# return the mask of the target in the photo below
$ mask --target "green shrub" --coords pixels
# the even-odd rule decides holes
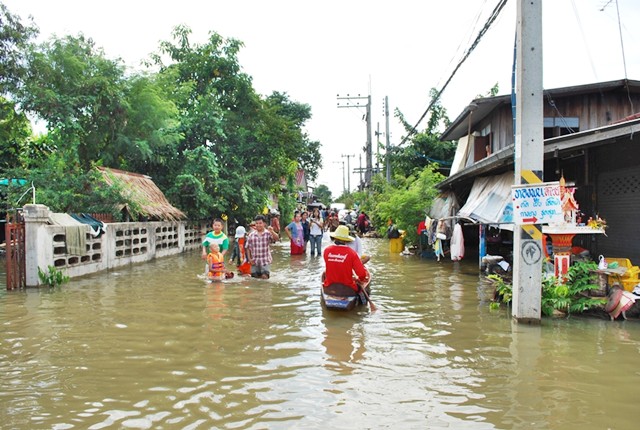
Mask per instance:
[[[572,313],[581,313],[591,308],[604,304],[607,299],[595,298],[588,296],[588,291],[600,289],[598,285],[593,282],[593,270],[598,269],[595,262],[575,262],[568,270],[565,283],[555,276],[545,276],[543,273],[541,297],[541,310],[543,315],[550,316],[557,310],[568,315]],[[506,283],[501,276],[493,274],[486,277],[494,281],[496,290],[494,301],[490,304],[491,309],[499,308],[500,303],[510,304],[512,297],[512,285]]]
[[[46,272],[42,271],[38,266],[38,274],[41,284],[50,286],[51,287],[56,287],[61,285],[69,281],[69,276],[64,275],[62,271],[57,269],[53,266],[49,265]]]
[[[581,313],[591,308],[604,304],[607,299],[595,298],[587,296],[588,291],[599,289],[599,286],[593,282],[593,275],[592,270],[597,270],[597,264],[593,262],[583,262],[579,261],[571,265],[568,271],[565,282],[561,282],[561,280],[554,276],[549,276],[543,279],[542,288],[541,309],[543,314],[548,315],[552,315],[555,310],[563,312],[567,314],[576,313]]]

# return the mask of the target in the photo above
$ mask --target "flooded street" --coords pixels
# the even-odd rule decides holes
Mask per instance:
[[[198,252],[176,256],[74,280],[58,288],[12,292],[0,291],[0,427],[4,429],[192,429],[441,428],[464,429],[629,429],[637,427],[638,415],[634,406],[640,378],[640,322],[576,318],[557,320],[545,318],[539,328],[513,324],[508,309],[489,310],[493,288],[478,274],[476,261],[440,262],[389,254],[387,240],[364,239],[365,252],[373,256],[368,266],[373,274],[372,299],[379,310],[372,313],[364,306],[351,313],[329,312],[320,307],[319,280],[323,265],[319,257],[289,256],[285,240],[275,247],[272,279],[266,281],[238,277],[220,284],[206,284],[196,276],[204,268]]]

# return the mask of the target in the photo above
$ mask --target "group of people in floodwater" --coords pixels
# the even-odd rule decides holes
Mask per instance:
[[[364,265],[369,259],[363,252],[361,240],[357,233],[356,227],[361,234],[371,228],[368,217],[363,210],[354,224],[350,213],[339,221],[337,212],[322,213],[318,207],[309,212],[303,210],[295,211],[292,221],[281,229],[279,212],[272,212],[270,221],[263,215],[257,215],[249,225],[249,232],[242,226],[236,226],[233,244],[223,231],[224,222],[218,218],[214,219],[211,231],[206,234],[202,243],[202,258],[207,262],[206,275],[209,280],[216,281],[233,277],[234,273],[226,269],[225,257],[231,247],[230,262],[235,263],[239,275],[265,279],[270,278],[272,258],[271,246],[280,240],[280,235],[283,231],[290,240],[290,255],[301,255],[306,253],[309,246],[311,256],[322,256],[325,263],[325,272],[323,276],[323,286],[331,290],[332,294],[354,295],[359,293],[362,285],[367,285],[369,278],[369,274]],[[326,230],[333,243],[322,251],[322,240]]]

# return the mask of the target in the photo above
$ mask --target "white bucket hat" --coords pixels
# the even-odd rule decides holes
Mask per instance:
[[[242,226],[238,226],[236,229],[235,234],[235,238],[242,238],[245,236],[246,232],[245,228]]]

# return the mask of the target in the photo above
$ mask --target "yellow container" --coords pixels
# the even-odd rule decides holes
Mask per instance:
[[[632,291],[635,285],[639,283],[640,267],[636,266],[633,266],[630,260],[626,258],[605,258],[608,264],[615,262],[617,262],[619,266],[628,269],[623,276],[615,275],[608,275],[608,282],[610,286],[616,283],[621,283],[624,289],[628,291]]]
[[[404,247],[403,246],[403,238],[402,236],[399,238],[395,238],[389,239],[390,254],[391,253],[398,253],[398,254],[402,252]]]
[[[640,281],[638,278],[634,279],[624,279],[623,277],[622,283],[623,289],[630,292],[633,291],[634,287],[640,283]]]

